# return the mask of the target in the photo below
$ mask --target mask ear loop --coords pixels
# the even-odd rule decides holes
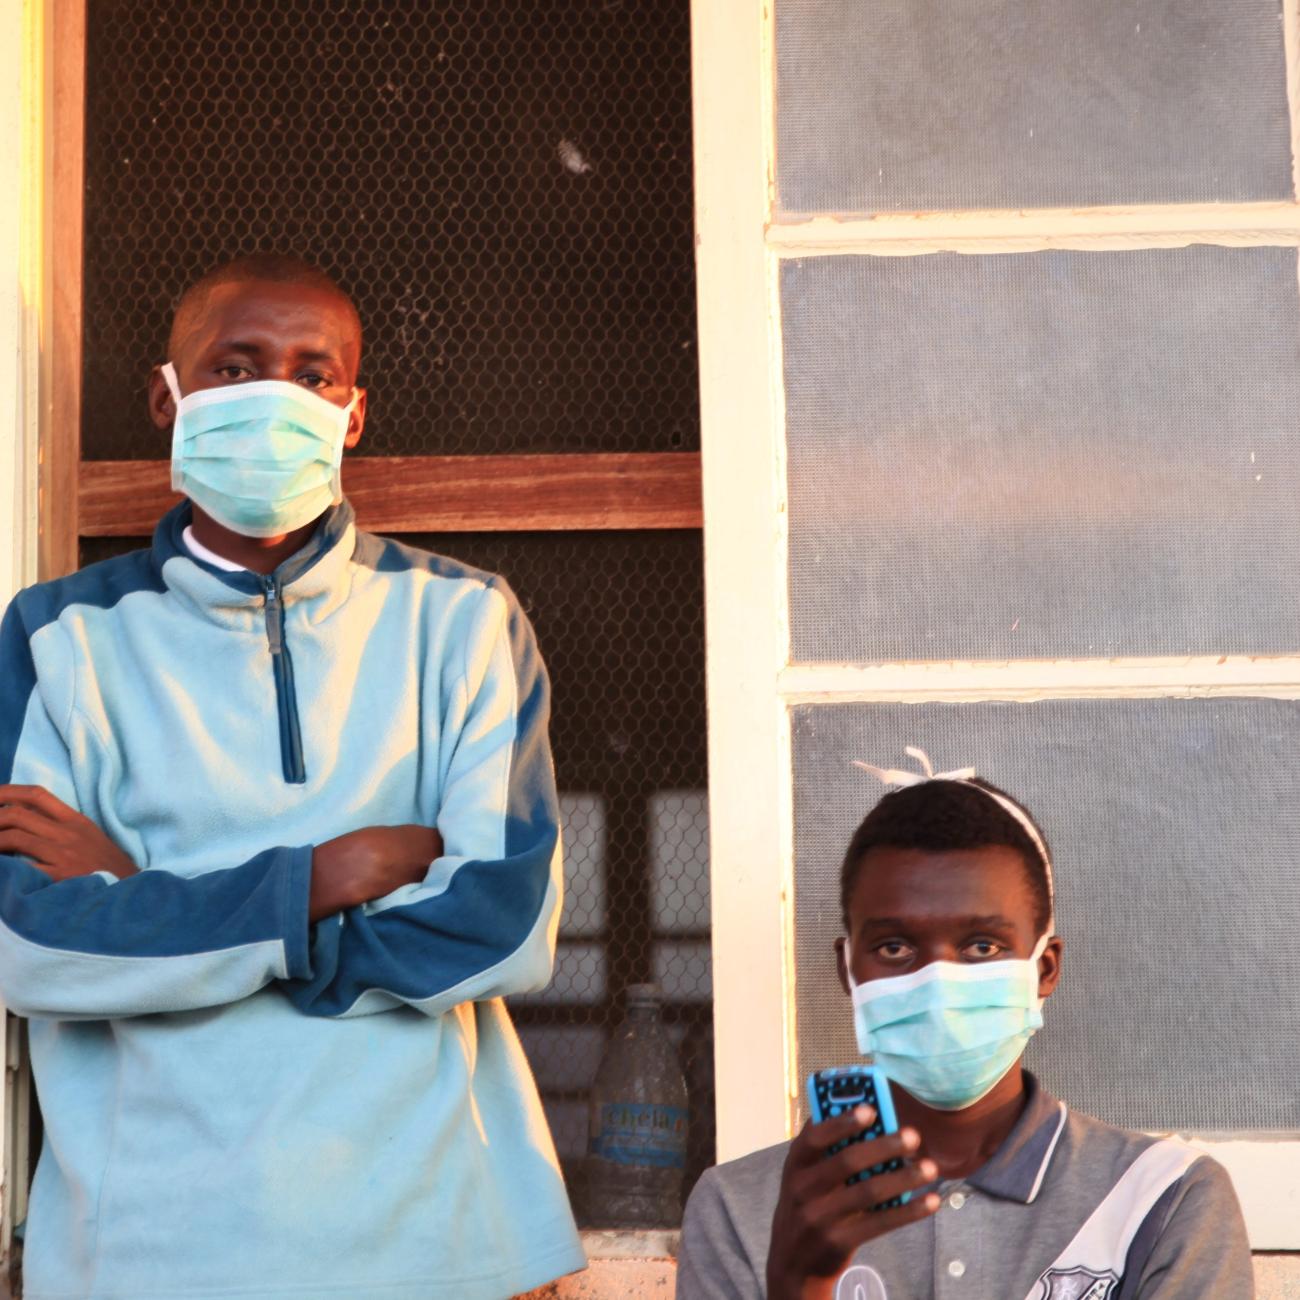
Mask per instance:
[[[342,408],[345,418],[343,422],[342,431],[336,442],[334,450],[332,483],[334,504],[339,503],[343,498],[341,478],[341,467],[352,414],[359,399],[359,389],[353,384],[350,400],[346,407]]]
[[[169,361],[162,365],[160,370],[175,404],[179,408],[182,398],[177,377],[173,363]]]
[[[168,360],[160,369],[174,403],[173,434],[171,453],[171,486],[173,491],[185,494],[186,490],[181,469],[183,440],[181,406],[183,401],[174,365]]]

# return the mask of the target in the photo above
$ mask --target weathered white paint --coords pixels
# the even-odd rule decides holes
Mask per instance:
[[[1207,1152],[1227,1168],[1241,1202],[1253,1249],[1259,1251],[1295,1249],[1300,1221],[1300,1134],[1265,1139],[1257,1134],[1251,1136],[1183,1135],[1195,1146]]]
[[[56,0],[0,0],[0,25],[12,38],[0,44],[0,173],[9,181],[0,192],[0,610],[18,590],[36,578],[38,503],[38,441],[43,393],[41,336],[45,286],[46,103],[47,6]],[[25,1061],[19,1060],[20,1035],[0,1004],[4,1075],[0,1100],[0,1285],[6,1284],[14,1223],[25,1215],[29,1083]]]
[[[719,1157],[727,1160],[787,1134],[787,1063],[791,1038],[791,931],[786,910],[791,894],[788,750],[781,744],[786,712],[777,692],[777,675],[783,663],[782,440],[779,334],[773,314],[775,263],[763,240],[770,202],[771,31],[760,0],[713,0],[692,5],[692,34],[698,297],[704,505],[714,980]]]
[[[0,0],[0,19],[5,30],[17,38],[0,44],[0,171],[9,181],[0,192],[0,606],[35,577],[37,506],[36,475],[40,393],[40,336],[43,238],[42,217],[44,162],[43,117],[43,9],[39,0]]]
[[[1192,244],[1231,246],[1300,246],[1300,205],[1287,201],[1225,204],[1179,204],[1138,207],[922,212],[884,212],[864,215],[789,217],[768,226],[767,244],[782,258],[854,254],[881,256],[913,256],[946,251],[962,253],[1014,253],[1060,249],[1095,251],[1182,247]]]
[[[1212,656],[1147,658],[902,662],[873,665],[837,664],[793,665],[782,670],[779,681],[780,690],[788,702],[917,701],[1032,700],[1055,697],[1086,698],[1147,698],[1225,695],[1291,699],[1300,697],[1300,656]]]

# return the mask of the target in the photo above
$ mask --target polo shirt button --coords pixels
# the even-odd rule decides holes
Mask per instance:
[[[950,1207],[956,1210],[961,1208],[966,1202],[966,1195],[960,1191],[954,1191],[949,1198],[949,1203]]]
[[[958,1278],[962,1277],[966,1271],[964,1263],[960,1260],[954,1260],[949,1263],[947,1271],[951,1277]]]

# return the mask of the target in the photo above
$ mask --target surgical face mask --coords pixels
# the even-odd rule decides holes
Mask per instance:
[[[1011,959],[980,963],[934,962],[907,974],[856,984],[849,973],[858,1046],[891,1079],[927,1105],[942,1110],[961,1110],[974,1104],[991,1091],[1019,1060],[1030,1038],[1042,1025],[1038,964],[1050,936],[1043,935],[1029,960]],[[846,962],[852,958],[846,941]]]
[[[161,368],[176,406],[172,451],[172,486],[223,526],[248,537],[277,537],[312,522],[341,498],[340,466],[356,390],[347,407],[339,407],[298,384],[282,381],[257,381],[199,390],[182,397],[173,365],[169,362]]]

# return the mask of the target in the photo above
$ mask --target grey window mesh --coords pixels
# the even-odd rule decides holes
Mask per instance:
[[[1001,208],[1290,199],[1292,184],[1281,9],[1278,0],[1101,0],[1046,6],[1007,0],[875,0],[871,3],[826,4],[815,0],[777,0],[778,190],[781,209],[793,212]]]
[[[978,773],[1024,800],[1046,831],[1057,864],[1057,928],[1066,941],[1062,983],[1045,1008],[1046,1026],[1031,1043],[1027,1061],[1056,1094],[1103,1120],[1138,1129],[1277,1130],[1300,1128],[1300,1080],[1295,1065],[1300,1026],[1300,951],[1293,932],[1300,912],[1300,702],[1260,699],[1151,699],[959,704],[845,704],[794,708],[796,994],[800,1073],[857,1059],[850,1006],[837,981],[831,945],[841,929],[838,870],[849,836],[884,791],[874,778],[850,765],[852,759],[905,767],[904,745],[920,745],[940,770],[973,764]]]
[[[782,274],[789,482],[789,583],[792,654],[796,662],[1292,652],[1300,648],[1300,466],[1294,447],[1300,420],[1300,301],[1295,250],[1195,248],[1115,253],[1049,252],[1023,255],[821,258],[786,264]]]

